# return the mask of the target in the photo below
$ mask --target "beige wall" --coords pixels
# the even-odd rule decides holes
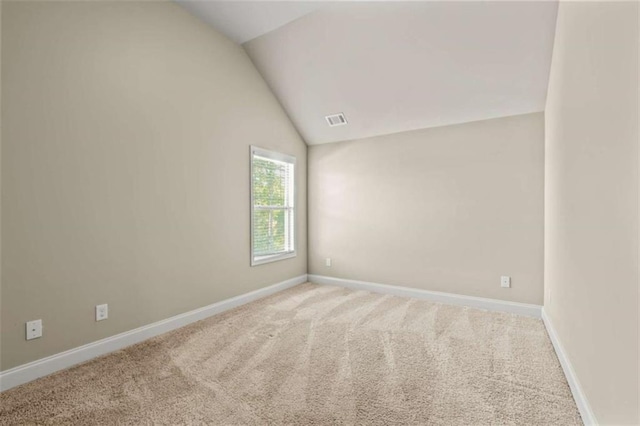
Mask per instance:
[[[293,277],[307,272],[306,235],[306,147],[241,47],[224,38],[171,2],[6,2],[2,8],[2,137],[3,141],[2,172],[2,370]],[[250,268],[249,225],[249,144],[293,154],[298,157],[298,254],[297,258]],[[24,338],[25,321],[40,318],[44,321],[44,338],[28,342]],[[109,303],[109,320],[94,322],[94,305]]]
[[[2,106],[1,97],[2,88],[1,79],[2,61],[2,40],[2,5],[4,1],[0,0],[0,310],[2,305],[2,261],[1,263],[2,255],[2,247],[1,240],[2,230],[1,211],[2,199],[1,195],[2,191],[1,178],[1,167],[2,137],[2,130],[1,132],[2,124],[1,116]],[[2,340],[0,337],[0,367],[2,364]],[[0,332],[1,330],[1,314],[0,312]],[[0,369],[1,372],[1,366]]]
[[[309,273],[527,303],[543,304],[543,196],[544,130],[542,113],[530,114],[451,126],[414,131],[361,140],[309,147]],[[512,276],[512,289],[500,288],[500,275]],[[326,257],[332,258],[332,267],[325,267]]]
[[[601,424],[638,424],[638,239],[638,3],[566,3],[560,5],[546,113],[545,274],[545,310],[550,317],[596,417]]]

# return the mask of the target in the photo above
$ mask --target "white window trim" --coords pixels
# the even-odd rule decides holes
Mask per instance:
[[[292,258],[297,256],[297,249],[298,245],[296,227],[297,229],[297,181],[296,177],[297,171],[296,157],[268,150],[254,146],[250,146],[250,238],[251,266],[255,266],[282,260]],[[293,176],[293,215],[294,219],[293,234],[293,251],[286,252],[270,255],[260,256],[256,257],[254,254],[254,213],[253,160],[254,154],[263,157],[282,162],[292,163],[294,171]]]

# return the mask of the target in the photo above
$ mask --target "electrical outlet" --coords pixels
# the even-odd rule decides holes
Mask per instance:
[[[326,260],[325,264],[327,267],[331,267],[332,262],[331,259],[332,258],[326,258]]]
[[[42,320],[40,319],[38,320],[30,321],[26,323],[26,340],[30,340],[42,337]]]
[[[511,278],[508,276],[502,276],[501,279],[501,287],[506,288],[510,288],[511,286]]]
[[[108,318],[108,306],[107,304],[103,304],[101,305],[97,305],[96,308],[96,321],[100,321],[105,320]]]

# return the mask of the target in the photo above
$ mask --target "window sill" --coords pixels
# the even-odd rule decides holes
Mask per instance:
[[[272,255],[258,256],[252,259],[251,266],[255,266],[287,259],[292,258],[297,256],[297,254],[294,250],[293,252],[288,252],[276,254]]]

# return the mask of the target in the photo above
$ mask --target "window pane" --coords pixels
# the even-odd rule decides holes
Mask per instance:
[[[261,256],[280,253],[288,251],[288,244],[286,232],[285,221],[286,213],[284,209],[272,209],[262,210],[257,207],[254,213],[254,256]]]
[[[291,165],[284,163],[262,158],[256,156],[253,160],[253,177],[254,205],[259,206],[286,206],[289,176],[288,176]]]

